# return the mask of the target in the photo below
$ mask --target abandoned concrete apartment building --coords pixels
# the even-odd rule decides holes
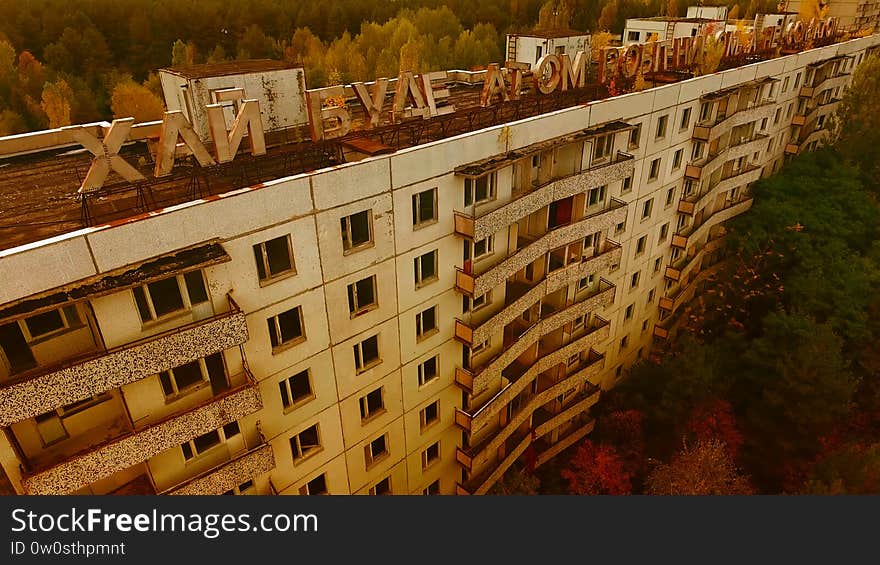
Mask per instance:
[[[580,90],[479,107],[481,73],[448,72],[449,99],[460,108],[433,118],[404,120],[333,140],[308,140],[309,102],[301,69],[269,61],[236,62],[160,71],[168,109],[192,125],[179,130],[189,146],[238,143],[265,151],[231,153],[225,161],[204,167],[213,157],[171,141],[172,174],[157,176],[160,124],[94,124],[0,138],[0,427],[0,463],[14,492],[25,494],[103,493],[234,494],[485,494],[518,458],[539,466],[592,431],[591,406],[658,342],[674,332],[681,310],[718,265],[725,221],[751,207],[750,184],[780,168],[786,156],[814,148],[856,65],[880,44],[880,36],[867,36],[589,103]],[[223,115],[221,136],[202,108],[211,104]],[[255,111],[256,123],[245,131],[236,116]]]

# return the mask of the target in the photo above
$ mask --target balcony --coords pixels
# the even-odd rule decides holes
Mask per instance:
[[[124,423],[119,428],[103,432],[113,435],[100,443],[67,455],[61,462],[49,467],[33,465],[27,472],[21,483],[28,494],[63,494],[75,491],[102,478],[107,477],[120,470],[145,461],[162,452],[262,409],[262,401],[257,384],[248,370],[238,379],[239,384],[182,413],[172,415],[152,424],[139,427]]]
[[[598,291],[587,298],[562,309],[524,329],[515,336],[515,340],[506,348],[487,361],[480,368],[467,372],[471,376],[466,378],[462,372],[463,380],[470,380],[470,391],[476,395],[480,394],[492,380],[501,378],[502,372],[516,360],[520,355],[546,335],[572,321],[576,318],[613,303],[616,286],[601,278]],[[597,343],[602,339],[597,337]],[[602,331],[607,333],[607,328]]]
[[[765,134],[756,132],[750,136],[742,137],[734,142],[729,144],[726,148],[721,149],[687,165],[685,173],[685,177],[695,180],[701,178],[704,172],[710,165],[724,161],[734,160],[749,155],[754,149],[756,142],[767,140],[769,136]]]
[[[745,197],[734,201],[726,201],[721,208],[714,211],[709,215],[704,217],[701,223],[688,226],[684,230],[679,230],[678,235],[686,237],[688,241],[688,245],[695,241],[701,241],[713,227],[718,225],[737,215],[741,214],[750,208],[753,200],[752,197]],[[668,275],[666,276],[674,280],[679,280],[680,274],[678,279]]]
[[[754,104],[750,104],[746,108],[735,111],[712,123],[698,124],[694,129],[692,139],[698,141],[708,142],[713,139],[716,139],[732,130],[734,128],[752,121],[768,118],[771,116],[775,107],[775,101],[771,100],[764,100]]]
[[[494,465],[471,479],[464,485],[457,485],[457,494],[473,494],[477,495],[484,494],[490,490],[518,458],[525,452],[527,448],[538,440],[541,436],[534,437],[530,430],[528,433],[518,433],[508,441],[510,449],[506,451],[506,455]],[[570,432],[566,436],[539,453],[537,466],[547,461],[559,452],[580,440],[592,431],[596,421],[591,419]],[[552,429],[544,432],[545,436]]]
[[[589,257],[584,257],[579,261],[550,272],[544,279],[532,284],[519,281],[508,281],[505,296],[505,306],[488,319],[476,326],[461,319],[456,319],[455,336],[461,341],[469,345],[480,343],[517,318],[528,308],[546,296],[593,273],[607,270],[613,264],[619,264],[622,253],[622,247],[615,242],[607,240],[601,251]]]
[[[679,274],[679,279],[673,280],[688,280],[689,276],[700,263],[705,256],[721,248],[725,234],[722,227],[718,229],[723,231],[714,237],[710,237],[709,241],[690,257],[683,257],[674,264]],[[705,279],[704,275],[709,268],[703,268],[695,278],[689,280],[686,286],[679,288],[668,296],[660,298],[658,306],[667,311],[673,312],[683,303],[689,301],[694,287],[698,282]]]
[[[556,178],[550,181],[532,186],[530,190],[514,192],[512,199],[500,207],[490,211],[477,213],[455,212],[455,233],[476,240],[485,238],[552,203],[585,192],[591,188],[610,184],[634,173],[633,155],[618,151],[616,157],[594,167]]]
[[[540,257],[558,248],[582,239],[588,234],[609,229],[626,220],[627,207],[626,203],[615,198],[611,198],[610,202],[602,209],[594,212],[583,218],[572,223],[552,229],[533,239],[526,236],[521,237],[521,246],[510,256],[484,273],[477,276],[458,269],[456,276],[456,288],[473,296],[479,296],[503,283],[508,278]]]
[[[717,195],[743,185],[747,185],[761,178],[761,168],[756,165],[748,164],[737,170],[733,170],[729,173],[720,177],[718,181],[701,194],[686,196],[680,200],[678,211],[691,216],[695,215],[695,210],[703,209]],[[687,245],[686,241],[676,240],[674,235],[672,245],[683,248]],[[683,243],[681,246],[676,243]]]
[[[275,461],[273,449],[269,444],[263,444],[221,465],[163,493],[173,495],[215,495],[222,494],[252,478],[271,471],[275,468]]]
[[[248,334],[245,316],[230,295],[229,299],[230,311],[112,349],[93,352],[74,360],[26,374],[0,389],[0,403],[4,408],[0,416],[0,428],[119,387],[158,373],[247,342]]]
[[[797,155],[799,152],[799,145],[796,143],[790,143],[785,146],[784,153],[788,155]]]

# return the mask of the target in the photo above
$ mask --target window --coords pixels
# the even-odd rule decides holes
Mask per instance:
[[[693,143],[691,158],[693,160],[699,160],[702,156],[705,144],[699,141]]]
[[[188,461],[219,445],[224,441],[221,435],[221,428],[210,431],[193,439],[181,444],[182,453],[185,461]]]
[[[483,351],[488,348],[490,343],[489,338],[481,342],[473,344],[470,349],[471,351],[471,355],[477,354]]]
[[[494,252],[494,236],[489,236],[480,240],[473,242],[473,256],[475,261],[490,255]]]
[[[781,118],[781,108],[777,108],[774,115],[774,122],[773,120],[774,126],[778,124]]]
[[[663,115],[658,119],[656,134],[656,138],[661,138],[665,137],[667,128],[668,115]]]
[[[438,278],[437,271],[437,250],[433,250],[414,259],[414,277],[416,288],[432,282]]]
[[[366,395],[359,399],[360,411],[362,421],[368,420],[385,411],[383,395],[383,387],[380,386]]]
[[[440,495],[441,493],[440,487],[440,483],[439,479],[433,482],[427,487],[423,491],[423,495]]]
[[[370,442],[364,446],[366,467],[368,468],[389,453],[387,446],[387,436],[384,434]]]
[[[328,494],[326,474],[322,473],[308,482],[299,489],[299,493],[302,495],[324,495]]]
[[[638,31],[629,31],[627,35],[627,40],[629,41],[638,42],[640,38],[640,32]]]
[[[618,223],[615,227],[615,234],[619,234],[625,231],[626,227],[626,221]]]
[[[438,441],[431,445],[427,449],[422,452],[422,466],[423,470],[427,468],[440,459],[440,446]]]
[[[683,109],[680,125],[680,130],[684,130],[688,128],[690,124],[691,114],[691,108],[690,107]]]
[[[375,496],[388,495],[392,495],[391,481],[391,477],[389,476],[380,481],[375,485],[369,489],[369,494]]]
[[[626,348],[628,344],[628,336],[624,336],[620,341],[620,349],[622,350]]]
[[[660,270],[662,266],[662,257],[659,257],[655,259],[653,270],[654,273],[658,273]]]
[[[439,415],[440,403],[438,399],[421,410],[420,415],[420,424],[421,430],[424,430],[433,424],[439,421]]]
[[[437,355],[428,359],[418,365],[417,372],[419,386],[422,386],[430,382],[431,382],[439,376],[438,370],[439,356]]]
[[[661,160],[660,158],[652,160],[650,166],[649,177],[649,181],[656,180],[659,176]]]
[[[253,249],[259,280],[263,282],[288,273],[295,273],[294,261],[291,246],[290,235],[285,235],[258,244],[253,246]]]
[[[465,206],[469,206],[489,201],[495,198],[496,184],[496,173],[494,172],[478,178],[469,178],[465,180]]]
[[[665,242],[667,238],[668,234],[669,227],[669,223],[667,221],[667,223],[661,226],[659,234],[658,243],[659,244]]]
[[[650,218],[652,211],[653,202],[653,198],[648,200],[643,203],[642,220]]]
[[[624,320],[629,320],[633,317],[634,309],[635,304],[630,304],[630,305],[626,307],[625,312]]]
[[[623,179],[621,193],[624,194],[629,192],[632,188],[632,176],[627,176],[627,177]]]
[[[368,338],[360,343],[353,346],[356,370],[362,372],[381,362],[379,357],[378,338],[378,334]]]
[[[763,131],[764,131],[767,129],[768,125],[768,118],[763,118],[761,122],[760,130]]]
[[[304,339],[304,333],[303,329],[301,307],[298,306],[279,314],[267,320],[271,344],[274,349]]]
[[[51,334],[61,333],[65,330],[83,326],[76,308],[76,306],[70,305],[63,308],[42,313],[28,318],[24,320],[24,325],[30,340],[47,336]]]
[[[784,93],[788,91],[790,77],[786,76],[783,81],[782,89],[781,92]]]
[[[284,409],[289,409],[302,402],[314,398],[314,394],[311,385],[310,378],[310,374],[308,370],[304,370],[280,382],[279,387],[282,404]]]
[[[590,189],[588,192],[588,206],[592,206],[604,202],[606,194],[606,186],[603,185],[597,188]]]
[[[416,314],[416,334],[417,340],[421,340],[438,331],[437,320],[437,306],[435,305],[425,310],[420,313]]]
[[[595,143],[593,160],[598,161],[606,158],[610,155],[612,151],[614,135],[609,133],[608,135],[600,136],[595,139]]]
[[[629,139],[629,148],[632,149],[638,148],[640,144],[641,128],[641,124],[637,124],[630,132]]]
[[[344,217],[340,219],[341,231],[344,252],[350,252],[368,246],[372,244],[372,210],[366,210],[349,216]]]
[[[413,226],[418,228],[430,223],[437,221],[437,188],[428,190],[417,193],[412,196],[412,216]]]
[[[667,207],[673,204],[675,193],[674,187],[667,190],[665,205]]]
[[[321,449],[318,424],[314,424],[289,439],[294,463],[298,463]]]
[[[636,271],[631,277],[630,286],[630,288],[635,288],[638,286],[640,278],[640,271]]]
[[[677,170],[681,167],[683,154],[683,149],[679,149],[675,151],[673,159],[672,168],[673,170]]]
[[[652,304],[654,299],[655,294],[655,290],[651,289],[648,294],[647,299],[647,305]]]
[[[645,251],[646,247],[647,236],[641,236],[637,241],[635,253],[636,257]]]
[[[348,285],[347,290],[350,315],[353,318],[377,307],[376,294],[376,276],[370,276]]]
[[[212,380],[226,383],[226,373],[221,354],[217,353],[209,356],[159,373],[160,381],[164,395],[168,398],[188,392]]]
[[[208,301],[207,292],[201,270],[197,270],[171,277],[133,288],[133,292],[142,322],[146,323],[176,312],[190,309],[193,305]]]
[[[537,63],[540,59],[542,55],[543,46],[539,44],[536,48],[535,62]]]

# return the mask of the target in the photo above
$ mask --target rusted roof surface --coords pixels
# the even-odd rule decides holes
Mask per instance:
[[[0,322],[26,315],[33,315],[38,312],[60,307],[67,304],[88,298],[93,298],[155,280],[183,271],[225,262],[232,260],[218,242],[211,243],[185,249],[161,256],[148,261],[89,278],[63,288],[50,290],[7,305],[0,310]]]
[[[240,60],[184,66],[171,67],[160,69],[189,79],[197,79],[218,76],[223,76],[282,70],[287,69],[299,68],[303,66],[271,59],[254,59],[250,60]]]

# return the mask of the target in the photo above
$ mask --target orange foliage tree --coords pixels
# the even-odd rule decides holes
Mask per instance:
[[[632,489],[632,472],[627,469],[623,458],[614,447],[607,445],[596,445],[590,440],[585,440],[570,461],[569,466],[561,471],[562,477],[569,481],[569,490],[570,494],[591,495],[619,495],[630,494]]]

